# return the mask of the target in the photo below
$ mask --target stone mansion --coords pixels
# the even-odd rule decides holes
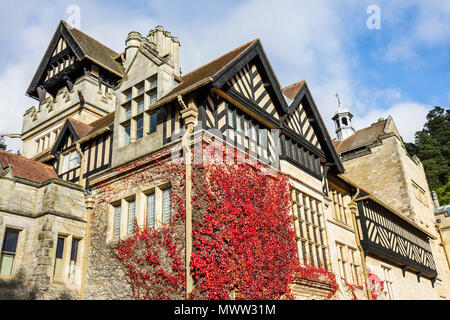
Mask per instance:
[[[422,164],[418,158],[408,155],[393,118],[379,119],[370,126],[357,131],[353,129],[351,112],[341,106],[333,116],[337,139],[332,139],[324,124],[320,108],[315,102],[305,80],[282,88],[259,39],[251,41],[186,74],[180,72],[180,40],[159,25],[144,35],[134,31],[128,34],[123,52],[118,53],[61,20],[26,92],[39,105],[25,110],[21,136],[23,143],[22,157],[0,150],[0,299],[129,299],[129,286],[120,265],[110,252],[113,245],[133,232],[133,222],[158,228],[171,219],[173,193],[180,192],[179,181],[173,181],[156,167],[157,160],[166,157],[168,150],[190,149],[192,136],[200,136],[206,141],[219,140],[289,177],[298,257],[302,262],[306,256],[334,273],[340,288],[336,299],[353,299],[345,284],[360,286],[368,281],[368,269],[385,283],[385,299],[450,299],[450,271],[449,267],[450,234],[447,217],[437,221],[430,192]],[[330,289],[324,283],[294,284],[296,299],[320,299],[326,297]],[[193,210],[187,205],[185,262],[189,265],[190,243],[188,222]],[[362,299],[370,298],[363,289],[356,293]],[[182,195],[188,205],[190,193]],[[186,190],[193,186],[186,180]]]

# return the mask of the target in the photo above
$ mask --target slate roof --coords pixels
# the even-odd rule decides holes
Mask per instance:
[[[120,76],[124,76],[124,69],[115,59],[119,54],[93,38],[79,30],[69,25],[64,21],[61,21],[65,26],[73,37],[74,39],[85,54],[87,58],[93,61],[115,73]]]
[[[13,175],[17,177],[23,178],[40,183],[48,180],[53,178],[57,178],[56,174],[53,167],[42,163],[25,158],[21,156],[17,155],[1,150],[0,151],[0,164],[2,168],[7,166],[11,166]]]
[[[186,74],[181,77],[181,83],[171,91],[159,100],[164,103],[174,98],[182,92],[188,93],[184,91],[190,91],[190,88],[194,89],[198,86],[207,82],[211,82],[214,77],[229,64],[236,59],[254,44],[258,42],[260,39],[255,39],[233,50],[210,62]]]
[[[384,132],[384,128],[387,120],[382,120],[375,123],[370,126],[363,129],[357,131],[352,135],[343,141],[333,140],[333,144],[337,152],[340,153],[346,152],[362,147],[366,146],[376,141],[379,136]]]

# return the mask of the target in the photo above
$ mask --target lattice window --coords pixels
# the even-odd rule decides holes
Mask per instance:
[[[392,274],[391,276],[392,271],[390,268],[383,266],[382,266],[384,278],[385,290],[387,293],[389,299],[394,299],[394,293],[393,289]]]
[[[113,235],[114,233],[114,238],[118,238],[120,235],[121,217],[121,205],[118,205],[114,207],[114,228]]]
[[[352,222],[350,212],[348,205],[350,201],[350,196],[348,195],[344,195],[341,193],[331,188],[330,189],[330,193],[333,204],[332,206],[334,219],[346,225],[351,226],[352,226]]]
[[[156,227],[155,226],[155,209],[156,211],[155,204],[156,204],[155,199],[155,195],[156,194],[152,193],[148,195],[147,196],[147,227],[152,228]]]
[[[325,227],[322,202],[296,189],[292,189],[291,193],[293,205],[292,207],[293,213],[297,217],[298,225],[299,246],[300,262],[304,264],[315,265],[321,267],[328,268],[328,253]]]
[[[135,227],[134,222],[136,215],[136,201],[134,200],[128,202],[128,234],[132,234],[134,231]]]
[[[171,195],[171,188],[166,188],[168,189],[163,190],[163,223],[167,223],[170,222],[172,210]]]

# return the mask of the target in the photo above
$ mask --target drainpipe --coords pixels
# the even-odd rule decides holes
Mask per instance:
[[[188,105],[187,107],[181,95],[178,95],[178,104],[182,107],[181,116],[184,121],[185,127],[185,132],[182,138],[182,146],[185,156],[185,164],[186,168],[185,181],[185,207],[186,215],[185,236],[186,252],[185,256],[186,274],[186,299],[188,299],[189,295],[192,291],[193,287],[193,279],[190,270],[190,263],[192,251],[192,206],[191,202],[192,196],[192,165],[191,136],[194,130],[194,126],[198,115],[198,111],[193,98],[189,98]]]
[[[360,242],[359,235],[359,229],[358,229],[356,220],[357,206],[356,201],[355,201],[361,191],[358,187],[355,195],[351,200],[349,204],[349,208],[351,213],[353,224],[355,234],[355,238],[358,250],[359,250],[361,258],[361,260],[363,268],[365,284],[366,288],[366,292],[368,299],[368,300],[372,300],[372,297],[371,292],[369,286],[369,282],[367,269],[366,265],[365,256],[363,249]]]
[[[92,216],[92,212],[95,204],[95,200],[94,196],[90,195],[86,195],[84,199],[85,201],[87,212],[87,220],[86,227],[85,242],[83,259],[83,263],[81,281],[80,300],[84,300],[85,291],[86,277],[87,268],[88,256],[90,237],[90,231]]]

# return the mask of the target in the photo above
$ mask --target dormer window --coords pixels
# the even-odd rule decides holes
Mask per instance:
[[[76,150],[74,150],[70,152],[64,155],[63,154],[62,167],[62,172],[66,172],[71,170],[81,165],[81,158],[79,154]]]

